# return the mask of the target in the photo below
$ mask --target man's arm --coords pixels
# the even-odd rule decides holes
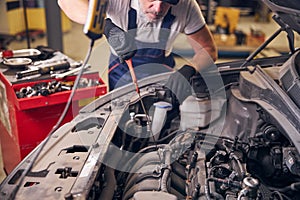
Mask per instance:
[[[203,69],[213,66],[217,58],[217,49],[211,33],[206,25],[198,31],[192,34],[188,35],[188,40],[194,50],[195,54],[191,62],[191,65],[185,65],[172,74],[166,84],[166,87],[169,88],[175,98],[173,99],[177,99],[180,105],[189,95],[193,94],[192,93],[192,88],[190,84],[190,80],[193,75],[195,75],[196,71],[200,72]]]
[[[78,23],[83,24],[85,23],[88,11],[88,0],[58,0],[58,4],[60,7],[69,18],[74,21]]]
[[[196,69],[198,71],[207,67],[214,63],[217,59],[218,54],[217,53],[217,48],[212,35],[207,25],[206,25],[198,31],[192,34],[188,35],[188,40],[192,47],[195,53],[195,54],[192,60],[193,65]]]

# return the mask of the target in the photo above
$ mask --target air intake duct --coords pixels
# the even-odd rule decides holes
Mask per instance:
[[[292,100],[296,103],[296,105],[300,108],[300,79],[299,75],[300,69],[300,51],[297,51],[283,64],[280,70],[279,74],[279,78],[283,88],[288,94]]]

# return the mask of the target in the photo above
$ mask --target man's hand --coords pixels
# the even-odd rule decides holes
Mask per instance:
[[[192,87],[190,84],[190,79],[194,74],[195,76],[196,71],[194,68],[188,65],[185,65],[172,74],[170,76],[165,86],[170,89],[172,93],[179,102],[181,105],[186,98],[192,94]]]
[[[124,60],[127,60],[131,58],[135,55],[136,51],[136,47],[135,42],[133,37],[132,37],[126,32],[117,26],[108,18],[105,25],[104,34],[106,36],[107,40],[110,45],[114,50],[119,57],[120,58],[120,62],[124,62]]]

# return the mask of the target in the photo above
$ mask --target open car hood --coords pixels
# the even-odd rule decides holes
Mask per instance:
[[[300,33],[300,1],[298,0],[262,0],[275,14],[279,15],[279,16],[285,24],[289,25],[290,27],[291,28],[298,33]]]

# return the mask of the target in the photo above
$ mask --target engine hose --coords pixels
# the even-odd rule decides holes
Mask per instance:
[[[238,155],[237,157],[233,152],[230,154],[230,158],[236,162],[238,166],[240,172],[243,178],[246,174],[246,169],[245,171],[244,167],[241,162],[239,158],[238,159]]]
[[[230,187],[241,188],[241,183],[238,181],[231,181],[219,178],[211,177],[207,179],[208,183],[211,181],[215,182],[222,183]]]
[[[278,200],[293,200],[287,196],[283,194],[278,191],[274,191],[271,196],[274,200],[275,199],[274,196],[276,196],[280,199]]]
[[[292,191],[298,191],[299,193],[300,189],[300,182],[296,182],[298,183],[292,183],[290,186]]]
[[[246,189],[242,189],[244,190],[241,190],[238,196],[237,200],[242,200],[243,197],[247,197],[247,195],[248,191]]]
[[[159,139],[160,140],[155,141],[158,143],[161,143],[170,138],[173,137],[179,133],[181,132],[178,130],[177,130],[173,132],[164,137]],[[149,141],[150,144],[155,143],[153,141]]]
[[[105,180],[106,183],[104,188],[99,199],[113,199],[114,194],[114,190],[116,186],[116,181],[114,173],[114,169],[110,168],[111,167],[106,167],[104,174]]]
[[[284,200],[283,196],[282,195],[279,191],[274,191],[271,196],[274,200],[275,198],[273,197],[277,196],[279,199],[280,200]]]
[[[298,192],[300,191],[300,182],[295,182],[297,183],[292,183],[292,184],[283,188],[281,188],[269,187],[270,190],[277,191],[284,193],[289,191],[293,191]]]
[[[164,171],[161,179],[161,191],[166,192],[168,192],[167,185],[169,178],[170,172],[171,156],[171,152],[169,148],[167,148],[168,150],[166,151],[165,158],[165,163],[167,167]]]
[[[170,171],[170,169],[165,169],[161,179],[161,191],[166,192],[168,192],[167,185],[168,185],[167,183],[169,179]]]
[[[213,199],[224,200],[224,197],[222,195],[215,192],[211,192],[210,194],[209,187],[209,183],[210,181],[214,181],[217,179],[213,178],[207,178],[205,184],[205,189],[204,187],[206,199],[208,200],[212,200],[211,196],[216,197]]]
[[[155,151],[157,151],[157,148],[163,148],[167,145],[163,144],[160,144],[156,146],[155,145],[144,147],[146,148],[140,149],[137,153],[137,154],[142,153],[144,153],[150,150]]]

